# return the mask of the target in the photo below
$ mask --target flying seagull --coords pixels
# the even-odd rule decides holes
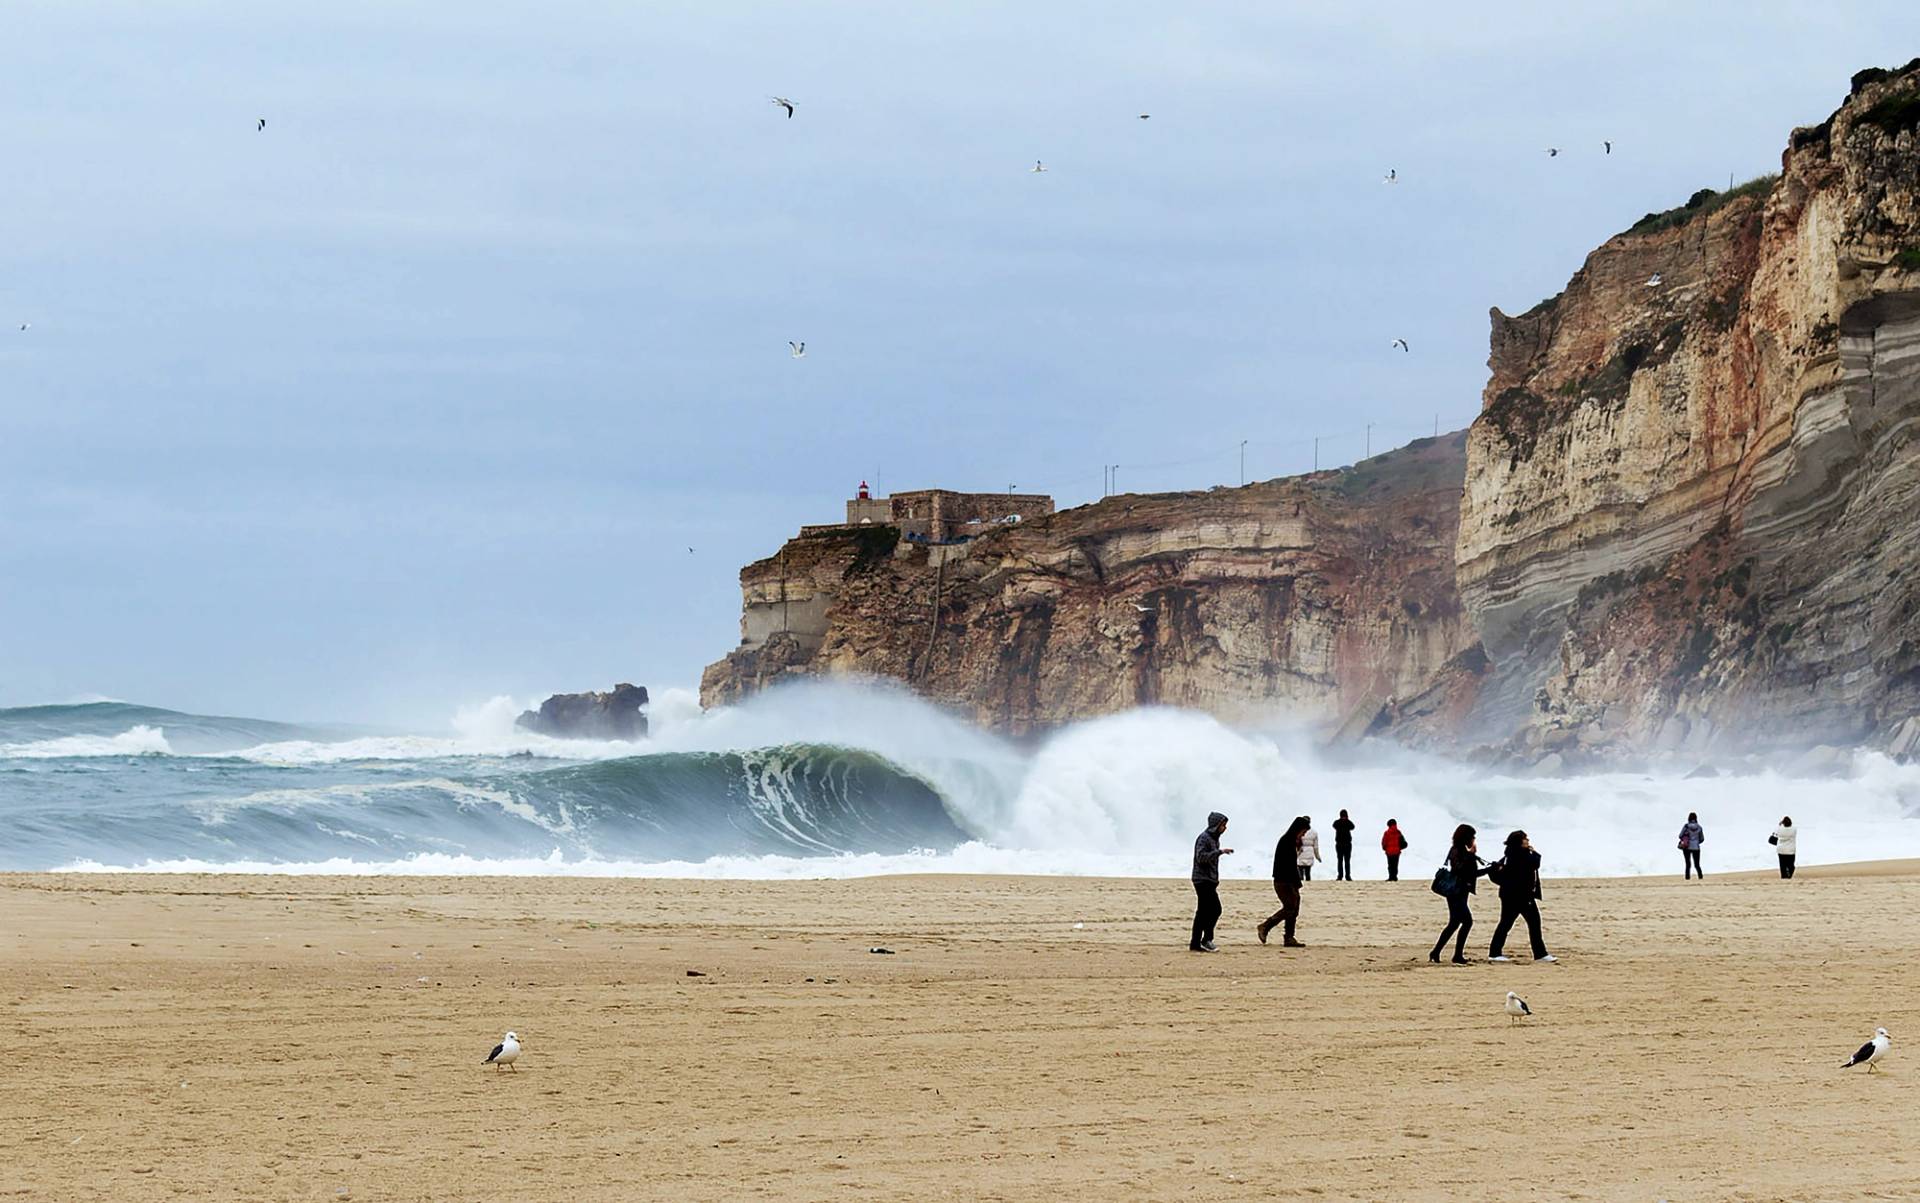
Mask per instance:
[[[22,332],[29,330],[31,323],[22,323],[19,328]]]
[[[1662,283],[1662,274],[1657,272],[1649,277],[1645,282],[1645,286],[1650,287],[1659,287]]]
[[[496,1071],[503,1066],[511,1067],[520,1054],[521,1048],[515,1032],[507,1031],[501,1044],[495,1046],[483,1063],[492,1063],[496,1065]]]
[[[1382,183],[1389,184],[1397,183],[1397,169],[1390,169],[1383,179]]]
[[[1875,1072],[1874,1064],[1885,1055],[1890,1043],[1890,1039],[1885,1027],[1877,1028],[1872,1039],[1862,1046],[1842,1068],[1849,1068],[1855,1065],[1866,1064],[1869,1073]]]
[[[795,106],[791,101],[785,98],[775,96],[770,98],[771,102],[775,105],[785,108],[787,117],[789,119],[793,118]]]
[[[1533,1014],[1525,1000],[1519,997],[1516,993],[1509,991],[1506,996],[1505,1011],[1510,1017],[1510,1021],[1517,1021],[1522,1018],[1529,1017]]]
[[[266,127],[266,118],[257,118],[257,132],[262,132]]]
[[[1405,339],[1397,338],[1390,343],[1390,347],[1396,347],[1400,349],[1404,352],[1409,352],[1410,348]]]
[[[1556,157],[1560,153],[1558,148],[1549,147],[1546,152],[1551,157]]]
[[[805,357],[806,351],[806,345],[804,341],[797,342],[790,340],[789,343],[791,357],[796,359]]]
[[[1048,170],[1041,160],[1037,160],[1034,166],[1030,171],[1034,173],[1042,173]]]
[[[1606,154],[1610,155],[1611,151],[1611,140],[1603,140],[1603,145]]]
[[[1150,119],[1150,114],[1144,113],[1139,114],[1139,120],[1146,120]]]

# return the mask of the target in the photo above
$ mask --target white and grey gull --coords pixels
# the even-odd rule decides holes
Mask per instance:
[[[1517,1021],[1522,1018],[1531,1017],[1533,1013],[1526,1001],[1518,996],[1515,992],[1510,991],[1506,993],[1505,1010],[1511,1021]]]
[[[496,1064],[496,1072],[501,1067],[512,1067],[522,1051],[516,1032],[507,1031],[501,1043],[493,1048],[482,1064]]]

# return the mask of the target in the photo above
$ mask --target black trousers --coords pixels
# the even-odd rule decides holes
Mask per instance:
[[[1502,955],[1505,941],[1516,919],[1525,918],[1531,943],[1532,955],[1537,960],[1549,954],[1541,935],[1541,922],[1536,901],[1529,899],[1523,902],[1507,900],[1503,898],[1501,904],[1501,916],[1492,939],[1489,952],[1490,957]]]
[[[1299,876],[1301,881],[1306,882],[1311,880],[1312,865],[1311,863],[1298,866]]]
[[[1276,894],[1282,904],[1280,909],[1267,919],[1261,926],[1270,931],[1277,926],[1283,926],[1284,938],[1290,940],[1295,938],[1296,923],[1300,910],[1301,896],[1298,884],[1277,877],[1274,881]]]
[[[1352,846],[1343,847],[1336,844],[1336,880],[1352,881]]]
[[[1794,876],[1795,868],[1795,855],[1789,854],[1779,854],[1780,873],[1781,879],[1790,879]]]
[[[1399,881],[1398,875],[1400,856],[1399,852],[1386,854],[1388,876],[1387,881]]]
[[[1197,908],[1193,924],[1190,948],[1199,949],[1203,943],[1212,941],[1216,924],[1222,913],[1222,906],[1218,894],[1217,882],[1194,881],[1193,884],[1197,894]]]
[[[1700,864],[1700,849],[1683,849],[1683,859],[1685,863],[1686,876],[1689,880],[1696,871],[1704,879],[1704,872]]]
[[[1462,893],[1448,897],[1449,921],[1432,951],[1433,958],[1437,958],[1449,939],[1458,935],[1454,953],[1455,959],[1463,959],[1465,945],[1474,922],[1469,906],[1470,895]]]

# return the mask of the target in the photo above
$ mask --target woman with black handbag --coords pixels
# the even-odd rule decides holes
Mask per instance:
[[[1504,942],[1516,919],[1524,918],[1528,928],[1533,958],[1536,962],[1553,963],[1558,959],[1548,952],[1543,942],[1537,901],[1541,895],[1539,880],[1540,856],[1533,848],[1525,831],[1515,830],[1507,838],[1503,859],[1490,868],[1489,878],[1498,882],[1501,907],[1501,916],[1490,945],[1489,961],[1504,962],[1510,960],[1503,954]]]
[[[1438,963],[1442,951],[1450,938],[1457,937],[1452,964],[1466,964],[1471,963],[1464,955],[1464,948],[1473,924],[1473,918],[1467,901],[1475,892],[1477,878],[1487,873],[1477,856],[1476,829],[1470,825],[1462,824],[1456,828],[1444,870],[1451,875],[1445,883],[1448,887],[1445,893],[1449,910],[1449,921],[1429,956],[1431,962]],[[1436,874],[1435,887],[1438,891],[1442,883]]]

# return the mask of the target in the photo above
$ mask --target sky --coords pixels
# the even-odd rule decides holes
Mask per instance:
[[[9,0],[0,17],[0,706],[110,697],[189,710],[394,725],[439,723],[473,700],[634,683],[686,687],[738,641],[738,570],[810,522],[835,520],[854,487],[1050,491],[1063,507],[1097,499],[1110,463],[1124,492],[1208,487],[1261,478],[1328,466],[1472,420],[1485,379],[1489,306],[1517,313],[1559,290],[1591,249],[1645,213],[1777,168],[1790,128],[1824,120],[1858,70],[1920,55],[1920,7],[1910,3],[1590,6],[1202,4],[595,3],[172,3]]]

